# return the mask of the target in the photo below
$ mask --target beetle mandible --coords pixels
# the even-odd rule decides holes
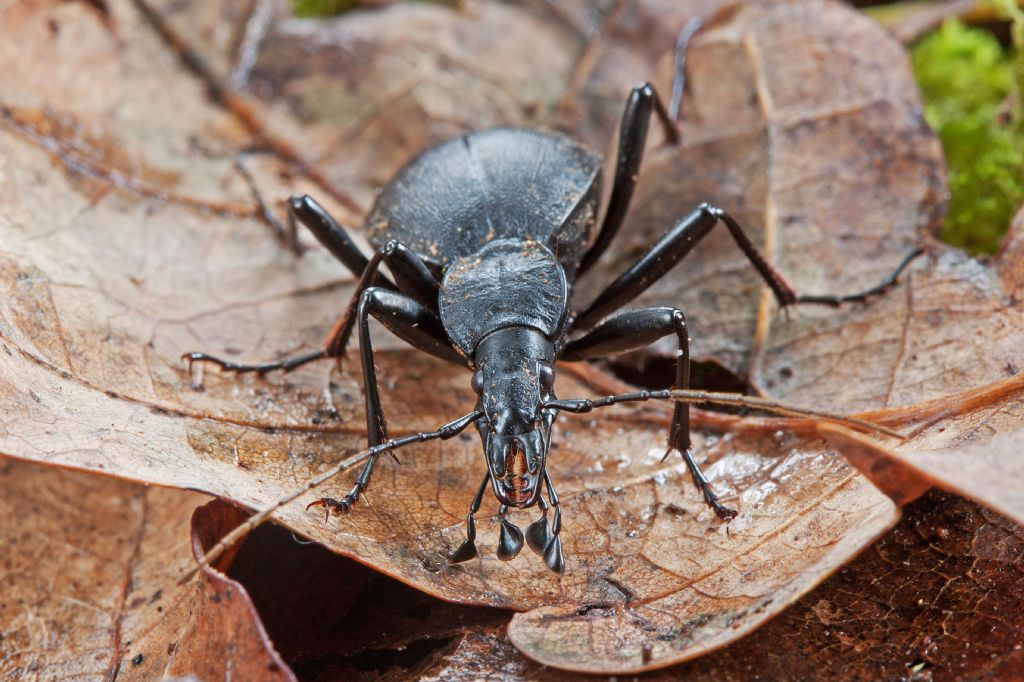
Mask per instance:
[[[574,311],[570,303],[573,284],[597,262],[622,226],[636,184],[652,115],[660,121],[669,144],[679,141],[674,119],[682,92],[686,44],[700,24],[692,21],[679,36],[671,110],[667,108],[648,82],[631,90],[621,121],[611,194],[595,239],[589,240],[600,211],[602,158],[579,141],[560,134],[526,129],[494,129],[463,135],[424,152],[403,167],[378,195],[364,227],[375,252],[368,260],[353,242],[346,229],[309,196],[293,196],[288,203],[290,229],[300,221],[358,280],[352,300],[333,327],[323,350],[270,363],[238,364],[203,353],[186,353],[189,362],[210,362],[234,372],[287,371],[318,359],[343,357],[353,329],[358,328],[369,447],[389,441],[378,389],[369,329],[370,317],[416,348],[473,370],[471,384],[478,397],[474,411],[435,430],[401,438],[401,444],[451,438],[473,424],[480,433],[487,469],[467,514],[467,538],[448,560],[454,564],[477,556],[475,518],[488,484],[500,505],[499,559],[512,560],[526,542],[556,574],[564,571],[559,500],[546,467],[552,425],[560,411],[580,413],[623,402],[669,397],[667,391],[641,391],[593,400],[558,400],[554,393],[555,361],[592,359],[643,347],[669,335],[678,342],[675,388],[689,387],[689,339],[683,312],[676,307],[649,307],[620,310],[683,259],[716,225],[723,224],[783,307],[803,303],[831,305],[864,300],[889,288],[918,251],[913,251],[883,283],[862,293],[840,296],[811,296],[798,293],[749,240],[743,229],[725,210],[703,203],[666,232],[653,246],[581,310]],[[690,451],[689,404],[675,403],[667,450],[680,452],[706,504],[724,521],[737,513],[720,503]],[[325,497],[312,504],[337,513],[348,513],[368,485],[379,454],[371,452],[349,492],[341,500]],[[543,516],[523,532],[506,518],[509,509],[539,506]],[[379,271],[386,264],[393,279]]]

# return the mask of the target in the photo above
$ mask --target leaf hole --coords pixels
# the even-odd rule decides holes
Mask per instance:
[[[430,637],[424,637],[397,648],[368,649],[351,656],[352,667],[365,672],[374,671],[379,674],[383,674],[398,667],[408,670],[428,657],[434,652],[448,645],[455,638],[451,637],[434,639]]]

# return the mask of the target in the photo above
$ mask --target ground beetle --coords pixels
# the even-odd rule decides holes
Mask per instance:
[[[388,441],[386,421],[382,412],[369,330],[371,316],[414,347],[473,370],[471,384],[478,396],[476,410],[433,431],[402,439],[402,443],[451,438],[472,424],[480,433],[488,469],[467,514],[467,538],[449,560],[454,564],[477,556],[474,518],[488,484],[500,503],[499,559],[515,558],[525,540],[553,572],[563,573],[559,501],[546,467],[553,422],[560,411],[580,413],[607,405],[667,396],[667,392],[642,391],[594,400],[558,400],[553,392],[556,360],[581,361],[636,349],[673,334],[679,344],[675,388],[689,387],[688,335],[683,312],[673,307],[649,307],[618,311],[665,274],[721,222],[784,307],[804,302],[831,305],[866,299],[892,285],[915,251],[878,287],[848,296],[805,296],[798,293],[750,241],[739,224],[722,209],[705,203],[683,218],[580,312],[570,306],[573,285],[603,254],[623,223],[636,183],[652,114],[663,124],[667,142],[676,144],[675,112],[682,92],[685,44],[698,26],[692,22],[679,37],[671,112],[648,83],[632,89],[622,118],[612,190],[596,239],[589,241],[599,214],[602,158],[579,141],[559,134],[523,129],[492,129],[465,135],[428,150],[409,162],[379,194],[364,228],[376,252],[367,260],[344,228],[308,195],[289,200],[290,230],[300,221],[344,265],[359,278],[353,299],[335,324],[323,350],[271,363],[242,365],[201,353],[187,353],[187,360],[209,362],[234,372],[289,370],[321,358],[341,358],[354,326],[358,326],[369,446]],[[706,504],[723,520],[737,514],[720,503],[690,452],[689,406],[677,401],[669,435],[669,450],[680,451]],[[370,456],[344,499],[324,498],[314,503],[337,513],[347,513],[367,486],[379,455]],[[544,515],[524,533],[505,518],[509,509],[539,505]],[[551,524],[546,520],[549,506],[555,510]],[[379,271],[386,264],[393,280]]]

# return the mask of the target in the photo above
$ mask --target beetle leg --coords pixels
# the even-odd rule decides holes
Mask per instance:
[[[669,119],[677,122],[680,111],[680,107],[685,87],[685,62],[689,43],[703,25],[703,21],[701,17],[696,17],[687,22],[677,37],[675,49],[673,68],[673,83],[668,112]]]
[[[922,253],[921,249],[914,249],[880,285],[855,294],[834,296],[803,295],[797,292],[784,276],[774,268],[748,238],[743,229],[730,215],[718,207],[705,203],[686,216],[653,245],[651,249],[600,293],[589,306],[576,316],[573,328],[584,329],[591,327],[602,318],[635,298],[663,276],[682,259],[719,223],[724,223],[736,243],[773,292],[781,307],[803,303],[837,306],[845,302],[860,301],[883,292],[896,284],[899,275],[911,260]]]
[[[317,202],[307,195],[293,195],[288,201],[288,231],[294,240],[297,229],[297,222],[303,224],[326,249],[354,275],[359,278],[365,270],[369,261],[352,239],[346,229],[325,209]],[[375,285],[395,288],[391,282],[381,275]]]
[[[387,426],[380,399],[370,334],[369,319],[371,315],[383,324],[388,330],[420,350],[442,357],[446,353],[455,354],[447,340],[440,341],[445,336],[443,327],[437,316],[412,299],[400,293],[375,287],[364,290],[358,299],[357,316],[364,387],[368,442],[371,448],[388,440]],[[326,497],[316,503],[338,513],[347,513],[368,485],[379,454],[374,453],[368,457],[351,490],[341,501]]]
[[[572,341],[565,347],[560,359],[572,361],[601,357],[642,347],[671,334],[676,334],[679,350],[676,365],[675,389],[689,389],[689,339],[684,315],[679,309],[668,307],[651,307],[620,312],[612,316],[580,338]],[[674,449],[682,454],[698,489],[706,502],[721,519],[732,519],[737,513],[721,504],[690,452],[689,403],[677,402],[674,409],[666,456]]]
[[[702,26],[701,18],[695,18],[688,22],[677,37],[674,59],[674,74],[670,101],[667,109],[649,82],[633,89],[627,101],[620,125],[619,140],[612,190],[601,228],[596,239],[582,260],[579,269],[580,274],[591,268],[604,252],[624,222],[638,178],[647,136],[651,114],[655,114],[663,128],[667,144],[678,145],[679,133],[677,125],[680,104],[685,86],[685,61],[689,42]]]
[[[483,411],[475,410],[463,416],[444,424],[434,431],[424,431],[386,440],[370,448],[366,455],[368,460],[386,452],[393,455],[394,450],[414,444],[435,440],[448,440],[463,432],[470,425],[474,423],[483,416]],[[312,507],[323,506],[329,518],[330,511],[348,511],[351,506],[351,500],[346,507],[344,501],[340,502],[331,498],[322,498],[307,505],[307,510]],[[369,475],[367,474],[362,488],[368,483]],[[328,478],[334,475],[341,469],[337,469],[334,473],[328,474]],[[321,477],[320,482],[327,479]],[[362,471],[359,478],[363,478]]]
[[[379,271],[381,264],[387,265],[397,281],[399,290],[420,305],[437,316],[437,305],[439,285],[429,269],[416,253],[397,240],[390,240],[375,253],[362,272],[350,302],[331,330],[326,345],[327,356],[340,358],[344,355],[355,321],[354,313],[364,292],[368,290],[380,276]],[[447,333],[442,329],[436,338],[441,344],[433,344],[427,351],[442,358],[464,364],[462,358],[456,354],[448,341]]]
[[[560,538],[561,524],[561,514],[558,496],[551,482],[549,474],[545,468],[544,475],[545,483],[551,505],[554,509],[554,513],[551,528],[551,539],[548,543],[543,553],[544,560],[549,569],[559,575],[564,574],[564,557]]]
[[[190,373],[194,363],[198,362],[218,365],[222,370],[240,373],[254,372],[262,376],[269,371],[280,370],[287,372],[311,362],[328,357],[326,351],[321,350],[302,355],[285,358],[279,361],[249,364],[243,364],[225,360],[203,352],[191,352],[183,355],[181,359],[188,362]]]
[[[673,145],[678,142],[678,132],[658,94],[648,82],[631,90],[621,121],[618,146],[611,196],[597,237],[581,261],[578,272],[582,274],[592,266],[604,252],[619,230],[623,222],[636,186],[652,113],[656,114],[665,128],[666,139]]]
[[[254,372],[262,375],[275,370],[289,371],[313,361],[325,358],[339,358],[344,355],[354,326],[356,308],[363,293],[382,277],[379,272],[380,264],[386,264],[394,275],[400,289],[436,316],[436,310],[439,285],[425,263],[412,251],[399,242],[392,240],[379,249],[371,260],[367,261],[351,299],[345,310],[332,327],[323,350],[272,362],[245,364],[228,361],[206,353],[198,352],[187,353],[181,357],[188,361],[190,369],[194,362],[206,362],[217,365],[223,370],[239,373]],[[465,364],[465,360],[454,351],[444,330],[431,326],[435,341],[422,349],[434,355],[459,364]],[[307,208],[315,205],[308,199]]]
[[[447,562],[451,565],[464,562],[477,556],[478,552],[475,544],[476,534],[474,515],[479,511],[484,493],[490,480],[490,472],[488,471],[480,485],[478,490],[471,503],[466,519],[467,535],[466,539],[452,555]]]

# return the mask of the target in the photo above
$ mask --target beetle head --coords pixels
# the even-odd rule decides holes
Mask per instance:
[[[492,490],[500,503],[512,507],[529,507],[536,503],[541,491],[555,410],[542,407],[543,402],[553,397],[554,372],[553,368],[554,354],[552,344],[537,330],[527,327],[506,327],[491,333],[480,342],[475,353],[476,371],[473,377],[473,386],[479,397],[478,407],[485,413],[477,422],[491,476]]]

